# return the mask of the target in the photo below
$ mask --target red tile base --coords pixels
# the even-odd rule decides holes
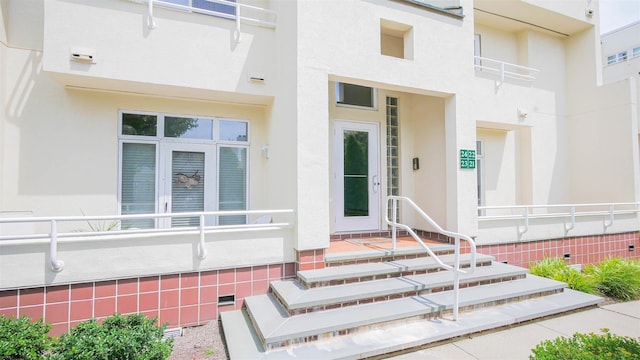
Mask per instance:
[[[636,232],[629,233],[600,235],[595,236],[577,237],[505,244],[477,246],[477,253],[495,256],[495,261],[508,263],[517,266],[526,267],[545,258],[563,258],[565,254],[569,254],[568,264],[596,264],[610,257],[617,257],[631,259],[640,259],[640,235]],[[630,246],[634,247],[635,251],[629,251]]]
[[[269,289],[268,282],[295,276],[296,263],[287,263],[238,268],[153,276],[57,286],[0,291],[0,316],[15,317],[25,315],[35,320],[42,318],[53,325],[51,335],[58,336],[81,322],[94,318],[101,320],[117,311],[123,314],[134,313],[142,313],[151,318],[156,317],[163,323],[168,322],[168,328],[201,325],[218,318],[220,312],[239,309],[247,296],[266,294]],[[228,305],[218,305],[218,297],[222,295],[235,295],[235,303]]]

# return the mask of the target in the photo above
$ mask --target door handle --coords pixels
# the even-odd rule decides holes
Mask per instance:
[[[379,192],[378,191],[377,187],[381,184],[379,183],[381,182],[377,181],[378,175],[373,175],[372,178],[373,192],[375,193]]]

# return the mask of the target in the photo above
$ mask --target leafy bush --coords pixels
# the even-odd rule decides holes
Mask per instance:
[[[41,319],[33,323],[30,318],[23,316],[19,318],[0,316],[0,353],[3,359],[11,360],[16,359],[43,359],[43,354],[49,349],[51,342],[47,334],[52,326],[43,322]]]
[[[614,298],[618,300],[627,301],[636,298],[640,295],[640,261],[628,260],[617,258],[610,258],[600,263],[598,266],[590,266],[585,269],[585,274],[593,277],[596,281],[596,291],[602,295]]]
[[[163,340],[163,335],[166,325],[155,326],[156,319],[148,319],[143,315],[139,314],[125,315],[116,314],[105,319],[101,325],[95,320],[91,320],[81,323],[68,333],[62,335],[54,345],[50,359],[59,360],[108,360],[112,359],[125,360],[163,360],[169,357],[173,348],[173,338]]]
[[[535,275],[553,279],[567,283],[568,287],[572,289],[588,293],[594,293],[596,289],[596,279],[589,275],[584,274],[577,270],[567,265],[563,259],[557,258],[546,258],[530,267],[530,273]]]
[[[640,344],[637,339],[610,334],[607,329],[602,329],[604,334],[600,335],[592,333],[587,334],[575,333],[572,338],[559,337],[553,340],[546,340],[537,345],[532,351],[531,360],[611,360],[609,359],[623,360],[640,359]]]

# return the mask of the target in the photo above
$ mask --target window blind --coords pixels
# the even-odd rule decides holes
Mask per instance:
[[[201,152],[172,151],[172,171],[171,212],[191,212],[204,211],[204,179],[205,154]],[[172,227],[183,226],[199,226],[199,217],[172,217]]]
[[[247,210],[247,205],[246,193],[247,191],[246,177],[247,173],[247,148],[239,147],[219,146],[219,182],[218,187],[219,201],[218,205],[220,211],[237,210]],[[219,225],[246,224],[246,216],[242,215],[236,216],[221,216],[219,219]]]
[[[156,146],[152,144],[128,143],[123,143],[122,155],[121,190],[121,214],[137,214],[154,213],[156,208]],[[139,228],[154,228],[154,223],[153,219],[135,219],[131,220],[122,220],[122,229]]]

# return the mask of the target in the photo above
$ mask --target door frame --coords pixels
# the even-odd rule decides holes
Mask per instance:
[[[380,231],[381,198],[380,153],[379,124],[375,122],[370,122],[336,119],[333,125],[334,130],[333,137],[333,190],[334,232]],[[369,144],[367,157],[368,165],[368,176],[367,181],[368,187],[368,216],[344,217],[344,184],[342,180],[344,176],[344,130],[366,131],[369,135]]]
[[[204,169],[203,180],[199,185],[203,186],[204,196],[204,211],[216,211],[216,166],[217,160],[216,147],[211,144],[184,142],[165,142],[160,145],[160,167],[159,171],[162,187],[160,191],[159,201],[160,213],[172,213],[172,186],[175,181],[176,174],[173,173],[173,151],[188,152],[197,152],[204,153]],[[171,218],[160,219],[160,227],[171,228]],[[206,225],[215,225],[215,219],[207,215]]]

